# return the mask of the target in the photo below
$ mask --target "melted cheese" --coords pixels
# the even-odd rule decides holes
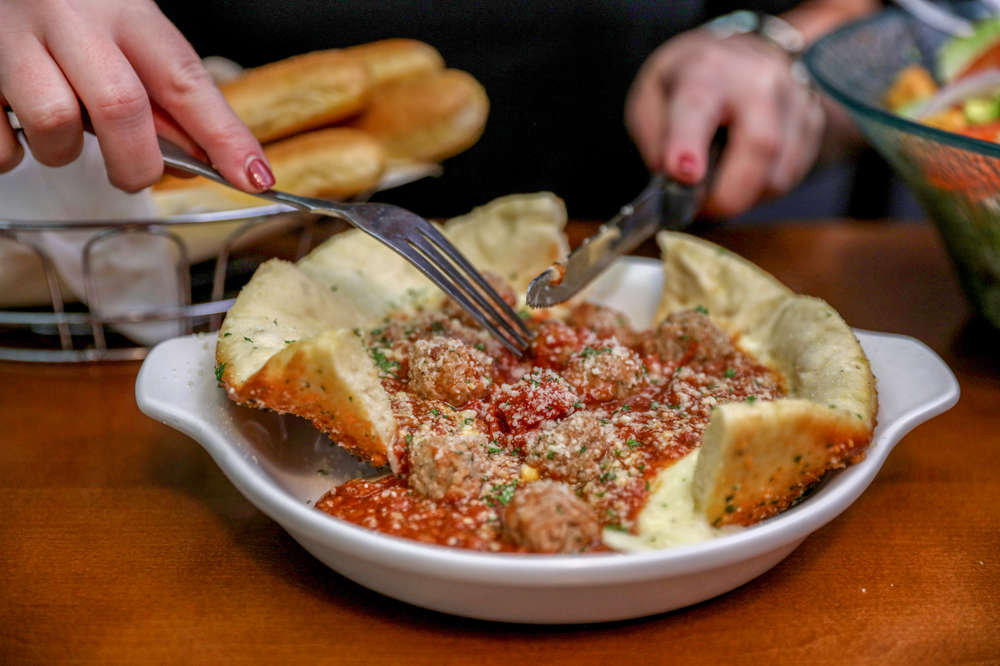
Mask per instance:
[[[692,489],[692,483],[700,449],[696,449],[657,475],[647,502],[638,518],[638,534],[634,535],[610,529],[604,529],[603,537],[606,544],[616,550],[628,552],[659,549],[707,540],[741,529],[732,527],[714,528],[710,525],[703,512],[696,511]]]

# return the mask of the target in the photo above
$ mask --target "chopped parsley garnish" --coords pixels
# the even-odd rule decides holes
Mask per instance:
[[[580,353],[581,357],[585,358],[605,353],[609,353],[613,350],[609,347],[597,349],[593,347],[589,346],[585,346]]]
[[[380,349],[372,347],[371,354],[380,371],[397,378],[397,376],[394,371],[401,366],[399,362],[388,359]]]
[[[699,304],[700,305],[696,306],[695,311],[701,314],[708,315],[709,313],[708,309],[704,306]]]
[[[502,484],[492,484],[493,494],[485,498],[488,504],[492,504],[492,500],[498,501],[503,505],[509,504],[513,496],[518,484],[517,480]]]
[[[626,445],[630,448],[636,448],[641,446],[644,444],[640,441],[632,438],[630,438],[626,441]]]
[[[227,364],[223,362],[216,365],[214,372],[216,380],[221,383],[224,372]]]
[[[736,371],[732,368],[728,368],[724,371],[724,375],[728,378],[732,378],[736,375]]]
[[[746,401],[751,404],[755,402],[757,398],[753,395],[750,395],[746,397]]]

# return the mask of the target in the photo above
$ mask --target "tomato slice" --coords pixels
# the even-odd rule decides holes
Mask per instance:
[[[977,72],[991,68],[1000,68],[1000,39],[972,60],[953,80],[958,80]]]

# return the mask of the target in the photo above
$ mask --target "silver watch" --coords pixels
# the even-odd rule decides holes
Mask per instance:
[[[740,10],[714,18],[703,27],[720,40],[737,35],[746,34],[756,35],[784,52],[794,59],[801,55],[805,46],[805,40],[801,32],[786,21],[778,17],[760,12],[749,10]]]

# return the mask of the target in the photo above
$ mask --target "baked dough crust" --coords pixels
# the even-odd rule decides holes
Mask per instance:
[[[342,53],[359,60],[368,68],[372,84],[378,86],[393,81],[412,76],[420,75],[443,69],[444,61],[440,53],[432,45],[413,39],[391,38],[344,48]]]
[[[274,259],[262,265],[240,293],[220,328],[216,352],[217,372],[230,397],[237,402],[302,416],[349,450],[375,464],[396,467],[391,455],[396,423],[375,364],[353,330],[373,325],[392,312],[410,312],[440,305],[445,296],[399,255],[360,231],[348,230],[329,239],[296,264]],[[505,196],[443,225],[443,233],[480,269],[493,270],[522,293],[532,278],[567,252],[562,230],[567,217],[563,202],[550,193]]]
[[[236,113],[260,141],[267,142],[307,130],[322,127],[344,119],[359,112],[365,106],[373,85],[369,69],[361,59],[344,54],[341,50],[326,50],[299,55],[248,70],[240,78],[219,87]]]
[[[665,286],[656,320],[661,320],[672,312],[704,306],[715,321],[735,338],[740,347],[779,373],[787,380],[787,398],[756,403],[726,403],[715,409],[705,430],[693,483],[694,500],[712,525],[751,524],[786,509],[827,472],[862,460],[874,428],[877,409],[876,383],[860,344],[838,313],[824,301],[792,292],[764,270],[713,243],[681,233],[661,232],[657,238],[664,258]]]
[[[381,141],[390,159],[415,162],[436,162],[464,151],[476,142],[484,130],[489,110],[489,101],[485,91],[475,78],[461,70],[447,69],[393,81],[373,89],[370,102],[362,114],[349,122],[351,126],[364,130]]]

